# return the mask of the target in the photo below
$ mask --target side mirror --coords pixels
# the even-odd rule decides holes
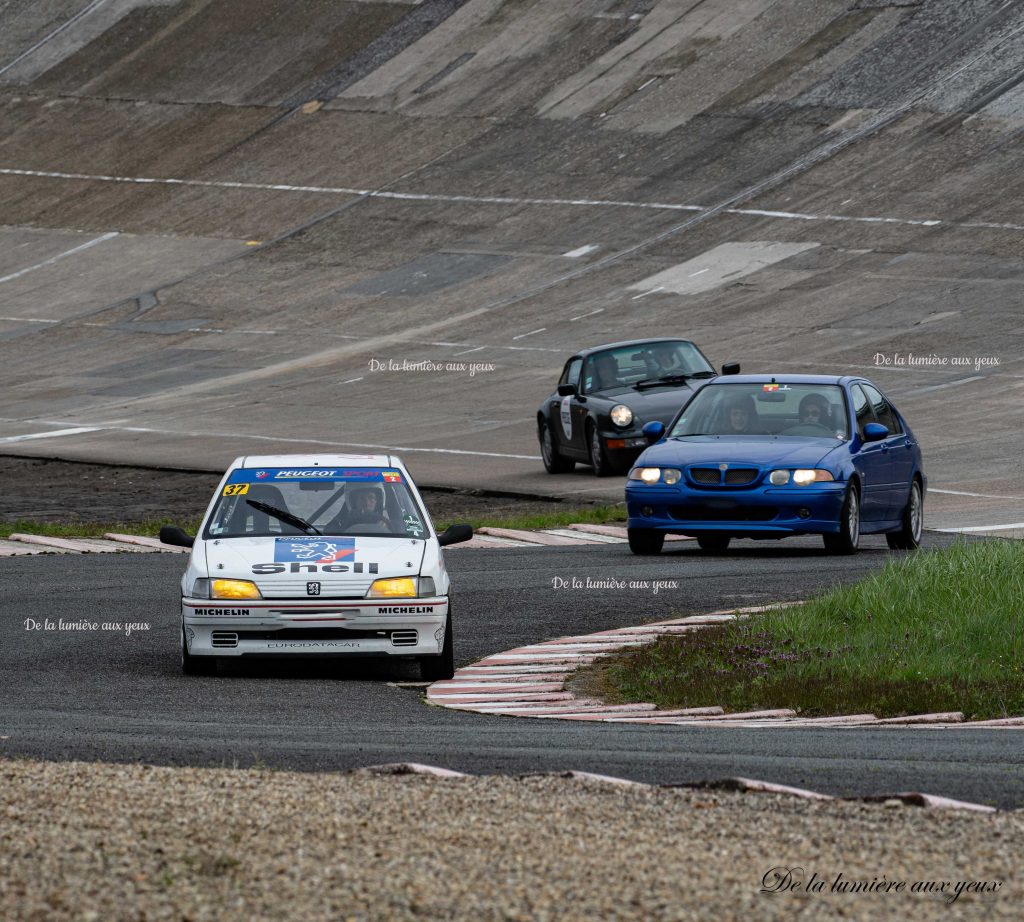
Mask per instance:
[[[576,394],[576,386],[572,384],[559,384],[557,387],[557,392],[559,396],[572,396]]]
[[[445,532],[438,536],[439,545],[443,547],[467,541],[473,537],[473,530],[471,526],[467,524],[455,524],[448,527]]]
[[[729,362],[723,364],[721,374],[724,375],[735,375],[740,373],[740,364],[737,362]]]
[[[161,527],[159,534],[159,539],[162,543],[174,546],[192,548],[194,544],[194,537],[189,535],[178,526],[165,525]]]
[[[863,436],[864,442],[871,442],[881,440],[887,438],[890,434],[888,429],[883,425],[876,422],[866,423],[864,429]]]
[[[659,421],[652,421],[645,424],[642,428],[642,432],[649,444],[653,444],[659,441],[663,438],[665,431],[665,425]]]

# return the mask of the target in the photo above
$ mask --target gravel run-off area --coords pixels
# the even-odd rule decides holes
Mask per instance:
[[[929,810],[901,805],[807,800],[786,795],[619,785],[558,777],[430,777],[419,775],[325,774],[0,760],[0,918],[7,920],[247,920],[251,919],[354,920],[832,919],[1020,919],[1023,892],[1019,857],[1024,851],[1024,814]],[[762,892],[787,878],[774,868],[792,868],[791,881],[825,881],[821,892]],[[904,883],[902,891],[855,893],[832,891],[839,881]],[[912,892],[919,881],[947,882],[947,894]],[[954,900],[956,884],[987,881],[990,893],[965,892]]]

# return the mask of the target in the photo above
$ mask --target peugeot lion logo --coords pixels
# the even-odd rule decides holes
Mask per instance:
[[[321,592],[321,583],[317,581],[307,581],[306,587],[307,595],[312,596],[319,596]]]

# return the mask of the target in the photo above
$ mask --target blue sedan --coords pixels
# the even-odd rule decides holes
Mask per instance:
[[[860,376],[734,375],[709,382],[687,403],[666,430],[659,422],[648,423],[643,432],[652,443],[635,462],[626,484],[629,546],[635,554],[659,554],[666,534],[693,534],[704,551],[725,552],[732,538],[776,539],[799,534],[821,534],[830,553],[855,554],[862,534],[885,532],[890,548],[913,549],[920,545],[926,484],[921,451],[905,419],[875,385]]]

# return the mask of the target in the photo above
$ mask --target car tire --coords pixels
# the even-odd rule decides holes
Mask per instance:
[[[727,551],[731,540],[731,536],[727,535],[710,534],[696,537],[698,544],[702,551],[709,553],[723,553]]]
[[[630,550],[637,555],[656,555],[660,553],[663,547],[665,537],[665,533],[652,529],[640,529],[628,528],[627,533]]]
[[[588,422],[586,432],[590,463],[596,476],[603,477],[613,474],[615,470],[604,449],[596,425],[592,422]]]
[[[539,438],[543,462],[546,470],[550,474],[570,473],[575,467],[575,462],[561,455],[558,451],[552,431],[546,420],[541,419],[539,423]]]
[[[855,554],[858,550],[860,537],[860,513],[859,494],[856,484],[850,484],[845,495],[840,515],[840,531],[835,534],[827,534],[823,535],[824,546],[829,553],[847,555]]]
[[[902,514],[902,524],[900,530],[886,534],[888,546],[892,549],[907,550],[913,550],[919,547],[923,528],[923,498],[920,482],[915,478],[912,484],[907,503]]]
[[[217,666],[217,658],[212,656],[206,657],[193,656],[189,654],[183,627],[181,639],[181,668],[184,675],[197,676],[195,675],[211,676],[216,674]]]
[[[437,656],[425,656],[419,658],[421,678],[425,681],[433,682],[452,678],[454,674],[454,658],[452,620],[450,609],[447,617],[442,652]]]

